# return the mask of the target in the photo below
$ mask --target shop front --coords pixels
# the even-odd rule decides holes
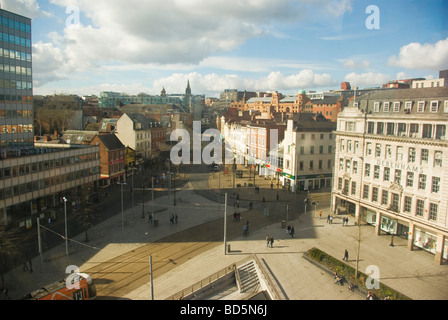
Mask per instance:
[[[436,253],[437,235],[431,233],[425,230],[417,228],[415,228],[414,233],[414,237],[413,242],[414,246],[418,247],[426,251],[430,252],[434,254]]]

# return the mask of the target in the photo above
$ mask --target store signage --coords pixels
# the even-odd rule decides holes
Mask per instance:
[[[386,167],[403,170],[404,171],[410,171],[419,173],[423,173],[423,167],[422,167],[415,165],[403,163],[389,161],[387,160],[377,160],[375,164],[384,167]]]

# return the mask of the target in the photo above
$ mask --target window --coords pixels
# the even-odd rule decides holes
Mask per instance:
[[[379,112],[380,104],[379,102],[374,102],[374,112]]]
[[[392,157],[392,149],[391,145],[386,145],[386,159],[391,159]]]
[[[407,128],[406,123],[398,123],[398,136],[402,137],[406,136],[407,132]]]
[[[444,113],[448,113],[448,100],[446,101],[444,101]]]
[[[374,179],[379,179],[380,173],[380,167],[376,165],[374,167]]]
[[[301,161],[299,163],[299,170],[302,171],[304,170],[304,163],[305,162]]]
[[[405,196],[404,199],[404,207],[403,211],[407,213],[410,213],[412,208],[412,198],[408,196]]]
[[[419,124],[410,124],[410,137],[415,137],[415,138],[419,137]]]
[[[319,148],[319,154],[323,154],[324,150],[324,148],[325,147],[321,146]]]
[[[389,194],[387,190],[382,190],[382,197],[381,204],[384,205],[388,205],[388,200],[389,202],[388,198]]]
[[[412,101],[408,101],[406,102],[405,103],[405,109],[404,107],[405,113],[410,113],[412,109]]]
[[[313,171],[314,166],[314,162],[312,159],[309,163],[311,171],[312,169]]]
[[[440,177],[432,177],[432,181],[431,192],[436,193],[438,193],[440,190]]]
[[[333,150],[332,151],[332,146],[330,146],[332,145],[328,146],[328,153],[331,154]]]
[[[368,142],[366,145],[366,155],[369,156],[372,154],[372,143]]]
[[[430,203],[429,214],[429,220],[431,220],[436,221],[437,219],[438,208],[438,204],[432,203]]]
[[[304,147],[305,146],[300,146],[300,153],[301,155],[305,154]]]
[[[356,126],[355,123],[356,122],[351,121],[347,121],[346,124],[346,131],[355,131]]]
[[[340,158],[339,161],[339,169],[342,170],[343,170],[344,165],[344,161],[343,158]]]
[[[384,130],[384,123],[382,122],[378,122],[377,125],[377,130],[376,134],[381,135],[383,134]]]
[[[416,216],[421,216],[421,217],[423,216],[424,208],[424,200],[417,199],[416,204]]]
[[[350,160],[346,160],[345,166],[346,164],[346,170],[344,171],[349,172],[350,172],[350,167],[351,163]]]
[[[390,123],[390,122],[386,124],[386,134],[389,135],[395,135],[395,123]]]
[[[397,146],[396,155],[396,160],[398,161],[402,161],[403,159],[403,147],[401,146]]]
[[[414,163],[416,160],[416,149],[412,147],[410,147],[408,151],[408,162],[410,163]]]
[[[407,172],[406,179],[406,187],[413,187],[414,173],[415,172]]]
[[[424,190],[425,188],[426,190],[426,182],[427,176],[423,174],[420,174],[419,177],[418,189]]]
[[[383,105],[383,112],[389,112],[389,104],[391,103],[387,102],[384,102]]]
[[[432,139],[432,125],[430,124],[423,124],[423,127],[422,138],[425,138]]]
[[[347,142],[347,150],[348,152],[352,152],[352,142],[353,141],[349,140]]]
[[[356,174],[357,174],[358,170],[358,163],[357,161],[353,161],[353,173]]]
[[[417,112],[422,113],[425,111],[425,102],[423,101],[419,101],[417,107]]]
[[[310,154],[314,154],[314,146],[310,146]]]
[[[384,169],[383,178],[384,181],[390,181],[390,169],[389,167],[385,167]]]
[[[400,108],[400,102],[394,102],[393,108],[393,112],[399,112]]]
[[[367,133],[369,134],[373,134],[374,132],[374,122],[370,121],[369,123],[368,121],[367,128]]]
[[[342,181],[343,181],[341,177],[339,177],[338,180],[338,190],[342,190]]]
[[[441,125],[437,124],[436,126],[435,139],[440,140],[445,140],[446,136],[446,125]]]
[[[356,182],[354,181],[352,181],[351,186],[351,194],[354,195],[356,194]]]
[[[378,189],[377,187],[373,187],[372,190],[372,202],[378,202]]]
[[[429,154],[429,150],[427,149],[422,149],[421,152],[421,164],[427,164],[428,162]]]
[[[327,164],[327,168],[330,169],[331,169],[332,165],[332,161],[333,160],[329,159]]]
[[[345,151],[345,141],[346,140],[342,139],[340,141],[340,149],[341,151]]]
[[[389,208],[393,211],[398,212],[399,210],[399,195],[394,193],[392,193],[392,199],[391,208]]]
[[[319,165],[318,163],[319,169],[322,169],[323,165],[323,160],[319,160]]]
[[[431,101],[430,106],[430,112],[433,113],[437,113],[438,111],[438,103],[440,102],[436,101]]]
[[[443,155],[442,151],[435,151],[434,158],[434,167],[442,167],[442,161]]]
[[[375,157],[381,157],[381,144],[377,143],[376,146],[375,153]]]
[[[370,166],[370,164],[366,164],[365,167],[365,175],[366,177],[370,177],[371,164]]]
[[[363,199],[364,199],[368,200],[369,196],[369,185],[365,184],[363,188]]]
[[[398,184],[401,184],[401,170],[397,169],[395,169],[395,173],[394,182]]]

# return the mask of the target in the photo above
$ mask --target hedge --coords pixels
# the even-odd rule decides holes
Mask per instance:
[[[388,297],[392,300],[411,300],[410,298],[384,284],[380,281],[379,289],[368,289],[366,286],[366,280],[370,277],[358,270],[358,278],[355,277],[356,270],[351,266],[316,248],[313,248],[304,253],[304,256],[314,261],[332,273],[336,272],[344,277],[348,281],[354,283],[360,291],[366,293],[369,291],[375,295],[378,299],[382,300]]]

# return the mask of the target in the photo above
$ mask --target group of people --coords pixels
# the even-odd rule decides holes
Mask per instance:
[[[291,235],[292,239],[294,237],[295,231],[294,226],[292,226],[292,227],[288,225],[288,227],[286,229],[286,233],[290,235]]]
[[[177,224],[178,216],[177,214],[173,214],[172,216],[171,214],[170,221],[172,224]]]
[[[274,238],[269,236],[268,234],[266,237],[266,243],[267,247],[269,247],[273,248]]]

